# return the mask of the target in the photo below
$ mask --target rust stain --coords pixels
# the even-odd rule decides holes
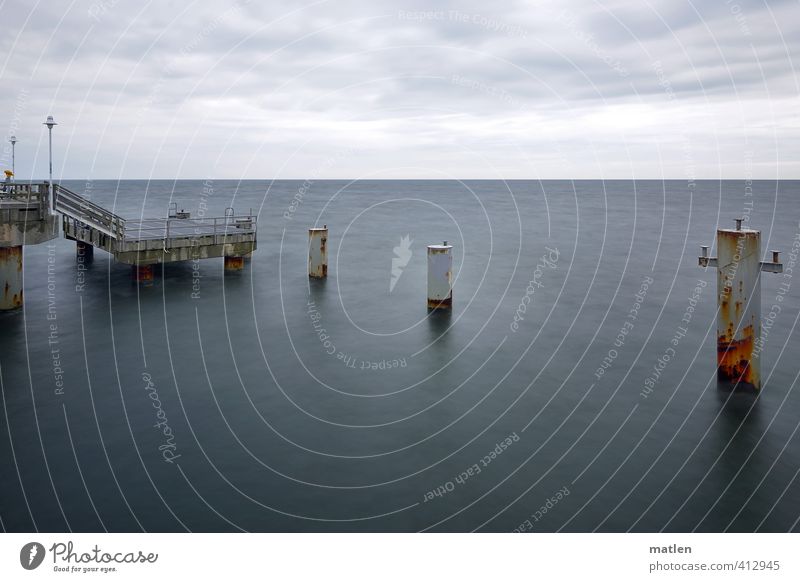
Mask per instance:
[[[754,332],[752,324],[743,329],[743,338],[738,340],[732,339],[731,335],[723,335],[718,337],[717,355],[718,365],[718,379],[725,382],[750,384],[754,386],[758,384],[757,380],[754,376],[750,364],[754,343]],[[732,328],[729,327],[729,334],[732,334]]]
[[[154,270],[152,265],[134,265],[134,277],[137,282],[152,282],[154,278]]]
[[[0,266],[5,274],[5,279],[3,287],[3,294],[2,301],[3,309],[14,309],[22,306],[23,298],[21,277],[19,276],[22,272],[23,266],[23,251],[22,246],[13,246],[9,247],[0,247]],[[10,283],[14,283],[13,287]]]
[[[754,262],[760,254],[760,232],[748,229],[736,231],[721,229],[717,231],[719,259],[717,284],[719,305],[717,341],[718,380],[722,383],[729,383],[737,387],[759,389],[761,384],[758,360],[753,358],[753,351],[758,340],[760,305],[747,303],[752,298],[758,300],[758,294],[752,290],[758,286],[758,263]]]
[[[317,265],[309,271],[309,276],[315,278],[325,278],[327,275],[327,262],[322,263]],[[312,261],[309,255],[309,262],[311,265]]]
[[[429,310],[438,309],[444,309],[452,307],[452,294],[449,296],[441,300],[433,299],[428,298],[427,305]]]
[[[17,270],[20,271],[22,270],[22,246],[12,246],[10,247],[0,247],[0,263],[4,263],[7,261],[17,261]]]
[[[328,269],[327,260],[327,230],[323,229],[309,229],[310,235],[310,245],[315,253],[316,249],[316,241],[319,240],[319,256],[315,258],[312,252],[309,252],[309,276],[313,278],[326,278]]]
[[[226,256],[224,259],[224,269],[227,271],[236,271],[243,270],[244,266],[244,256]]]

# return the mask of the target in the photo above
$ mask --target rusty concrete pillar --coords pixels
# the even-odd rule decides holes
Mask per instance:
[[[326,224],[321,228],[309,228],[309,246],[308,269],[309,277],[316,278],[323,278],[327,277],[327,247],[328,231]]]
[[[244,267],[244,257],[240,256],[224,256],[224,270],[227,272],[241,271]]]
[[[718,379],[723,382],[743,383],[759,389],[761,384],[759,359],[752,357],[755,340],[760,337],[761,313],[760,270],[760,231],[740,228],[736,229],[720,229],[717,233],[718,257],[718,275],[717,286],[719,313],[717,327]]]
[[[452,305],[452,246],[445,241],[442,245],[431,245],[427,246],[428,269],[428,280],[427,303],[429,309],[450,309]]]
[[[717,258],[709,257],[707,247],[703,247],[699,262],[700,266],[718,267],[717,286],[718,309],[717,328],[717,349],[718,381],[722,384],[759,390],[761,386],[760,359],[754,356],[754,349],[761,341],[761,298],[760,271],[782,272],[782,265],[777,260],[777,253],[773,251],[773,261],[768,263],[761,262],[761,246],[760,231],[742,227],[742,219],[736,219],[736,227],[732,229],[717,229]]]
[[[23,246],[18,246],[0,247],[0,285],[2,288],[2,295],[0,298],[0,310],[9,310],[18,308],[23,305]]]
[[[132,269],[134,281],[147,286],[152,284],[154,280],[154,265],[133,265]]]

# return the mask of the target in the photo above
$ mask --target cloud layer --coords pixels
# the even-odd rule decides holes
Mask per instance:
[[[315,172],[319,177],[422,178],[799,178],[800,82],[794,67],[800,60],[799,2],[732,0],[718,2],[583,0],[487,3],[481,2],[250,2],[138,3],[127,0],[85,1],[5,2],[1,56],[3,135],[17,135],[17,173],[21,178],[45,176],[47,136],[40,123],[51,113],[60,124],[55,130],[56,174],[68,178],[304,178]],[[10,148],[3,143],[0,165],[10,166]]]

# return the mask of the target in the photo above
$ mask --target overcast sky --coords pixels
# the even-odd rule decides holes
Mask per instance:
[[[55,174],[67,178],[688,178],[800,178],[800,78],[800,1],[716,0],[542,0],[505,2],[275,1],[232,1],[32,0],[2,2],[0,113],[4,138],[0,166],[10,167],[9,134],[17,135],[17,175],[22,178],[46,176],[47,145],[43,119],[51,113],[59,124],[54,131]]]

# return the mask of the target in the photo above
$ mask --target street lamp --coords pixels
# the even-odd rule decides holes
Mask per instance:
[[[49,135],[49,173],[50,205],[50,211],[52,212],[54,208],[53,172],[52,165],[52,130],[53,126],[57,125],[52,116],[48,116],[46,122],[42,123],[48,127]]]
[[[16,178],[15,167],[15,145],[18,141],[16,137],[13,134],[9,139],[10,144],[11,142],[12,148],[12,175],[13,173],[15,180]]]

